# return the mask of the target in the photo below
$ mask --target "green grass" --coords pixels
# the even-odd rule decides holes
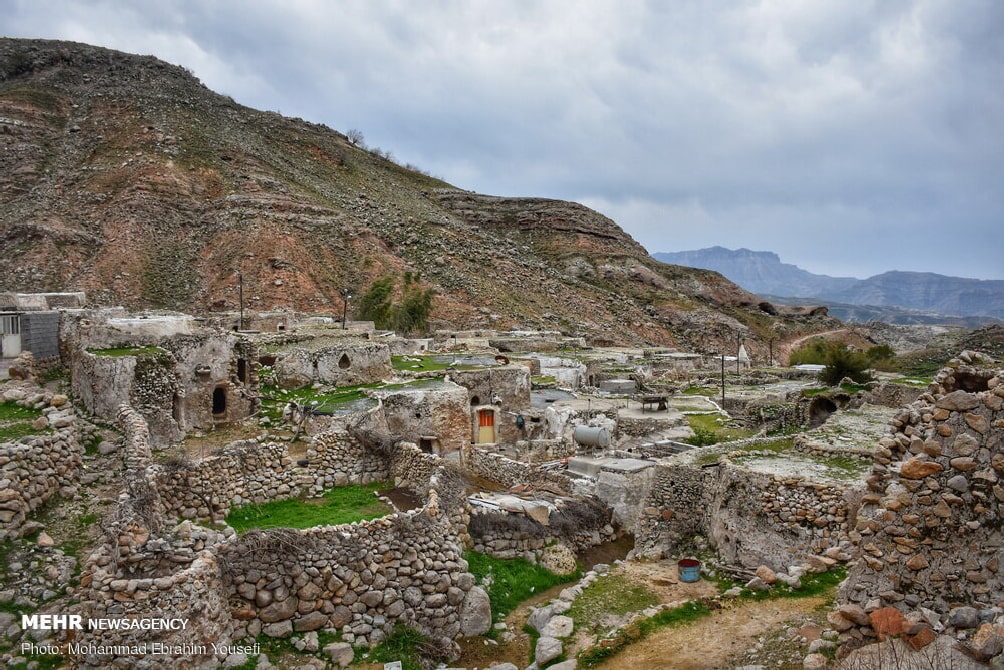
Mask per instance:
[[[419,372],[444,370],[451,365],[448,363],[436,362],[433,356],[391,356],[392,367],[396,370]]]
[[[117,357],[133,356],[138,357],[148,355],[157,355],[166,353],[164,349],[156,346],[145,346],[143,347],[136,346],[132,347],[121,347],[98,349],[89,349],[88,352],[96,356]]]
[[[465,364],[453,365],[452,362],[438,362],[434,359],[439,355],[433,355],[423,356],[414,355],[410,356],[392,356],[392,365],[395,370],[418,372],[433,371],[440,371],[449,368],[464,370],[478,369],[486,366],[471,364]]]
[[[25,407],[12,402],[0,403],[0,421],[11,421],[28,419],[32,420],[42,415],[42,412],[33,408]]]
[[[286,389],[269,384],[262,384],[262,412],[273,421],[281,421],[282,412],[288,402],[295,401],[310,405],[317,412],[334,412],[346,404],[366,398],[365,389],[393,390],[411,388],[420,388],[443,381],[439,377],[396,384],[387,384],[380,382],[322,390],[314,389],[309,386],[299,389]]]
[[[725,441],[730,441],[752,436],[755,432],[748,429],[728,426],[721,423],[722,417],[719,413],[712,414],[686,414],[688,423],[696,435],[683,441],[696,446],[706,446]]]
[[[363,486],[353,485],[332,489],[319,498],[295,499],[284,500],[236,508],[226,517],[226,522],[239,533],[252,529],[263,529],[280,527],[300,529],[323,525],[336,525],[377,518],[390,514],[393,510],[373,496],[377,490],[390,487],[388,483],[374,483]]]
[[[843,391],[849,394],[853,394],[861,391],[868,390],[867,386],[859,384],[842,384],[839,388]],[[814,388],[806,389],[802,391],[803,397],[813,397],[817,395],[831,391],[832,387],[818,387]]]
[[[711,609],[703,601],[690,601],[676,608],[664,610],[653,616],[620,630],[613,638],[604,640],[602,644],[591,647],[578,654],[577,659],[581,667],[592,667],[615,655],[633,642],[640,640],[660,628],[668,626],[680,626],[685,625],[711,614]]]
[[[400,661],[402,670],[423,670],[426,666],[422,663],[424,655],[419,647],[428,642],[428,638],[415,629],[398,624],[389,635],[371,651],[369,660],[381,663]]]
[[[682,395],[695,396],[702,396],[713,397],[719,394],[720,390],[719,388],[698,386],[690,386],[682,391]]]
[[[35,434],[39,432],[32,428],[31,424],[27,423],[13,423],[5,426],[0,426],[0,442],[12,442],[16,441],[22,437]]]
[[[0,442],[13,442],[23,437],[44,432],[49,432],[49,428],[42,431],[34,430],[30,422],[41,416],[42,412],[36,409],[19,405],[13,402],[0,403]]]
[[[557,575],[542,566],[532,564],[524,559],[499,559],[477,552],[466,552],[464,558],[469,562],[469,569],[477,578],[479,583],[483,583],[486,576],[491,575],[492,579],[487,591],[495,621],[500,621],[524,601],[533,596],[554,586],[578,580],[581,576],[581,570],[569,575]]]
[[[634,583],[623,575],[607,575],[598,579],[585,589],[581,595],[576,598],[568,614],[575,622],[577,630],[589,630],[595,632],[601,627],[604,616],[608,614],[622,615],[643,610],[659,603],[659,598],[641,584]]]

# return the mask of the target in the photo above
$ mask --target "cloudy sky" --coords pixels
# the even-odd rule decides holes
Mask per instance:
[[[776,251],[783,260],[817,273],[863,277],[895,269],[1004,280],[1004,3],[997,0],[446,0],[0,0],[4,35],[74,40],[157,57],[189,68],[209,87],[243,104],[365,134],[365,141],[460,187],[488,194],[554,197],[582,202],[613,218],[653,253],[716,246]]]

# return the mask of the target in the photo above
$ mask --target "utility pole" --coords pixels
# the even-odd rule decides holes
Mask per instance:
[[[724,351],[721,355],[721,389],[723,409],[724,411],[725,395],[725,356]]]
[[[739,355],[742,345],[741,337],[742,339],[741,331],[737,331],[736,369],[736,374],[739,375],[740,373],[740,357]]]
[[[238,275],[239,305],[239,321],[238,330],[244,330],[244,312],[243,289],[243,284],[242,273],[238,271]]]
[[[340,293],[343,300],[343,310],[342,329],[345,330],[346,328],[347,316],[347,308],[348,302],[351,297],[349,289],[342,289]]]

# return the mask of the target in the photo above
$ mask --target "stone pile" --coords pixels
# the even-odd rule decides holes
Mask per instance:
[[[473,474],[507,487],[520,486],[534,486],[545,487],[568,494],[572,491],[571,479],[564,473],[547,470],[533,464],[512,460],[502,455],[468,445],[463,452],[463,461],[467,469]]]
[[[995,604],[1004,601],[1004,575],[1001,571],[1004,503],[1004,371],[990,367],[990,361],[976,354],[964,353],[939,374],[929,391],[894,417],[892,435],[882,439],[874,458],[873,469],[852,536],[861,547],[861,560],[841,594],[850,602],[864,605],[870,602],[904,608],[924,607],[943,614],[955,603]]]
[[[72,497],[76,492],[82,467],[84,448],[81,443],[77,416],[66,396],[41,389],[31,381],[6,383],[0,393],[0,404],[11,403],[40,411],[41,415],[32,422],[32,428],[38,432],[16,441],[0,444],[0,539],[20,537],[30,514],[49,499],[60,493]]]

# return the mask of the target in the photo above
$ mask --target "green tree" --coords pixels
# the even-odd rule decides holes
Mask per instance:
[[[830,343],[826,348],[824,359],[825,368],[820,374],[820,379],[825,383],[832,386],[839,384],[843,378],[849,378],[858,383],[870,382],[872,378],[868,371],[871,366],[872,362],[866,353],[850,349],[841,343]]]
[[[360,301],[360,315],[362,319],[374,321],[377,328],[392,330],[402,333],[424,332],[428,326],[428,319],[432,311],[434,294],[432,289],[423,289],[419,283],[420,276],[409,272],[404,274],[404,279],[399,301],[395,302],[395,279],[389,276],[375,282]]]
[[[394,287],[394,277],[388,276],[373,283],[369,290],[362,297],[359,304],[359,315],[361,319],[373,321],[378,328],[390,328],[393,309],[392,298]]]

